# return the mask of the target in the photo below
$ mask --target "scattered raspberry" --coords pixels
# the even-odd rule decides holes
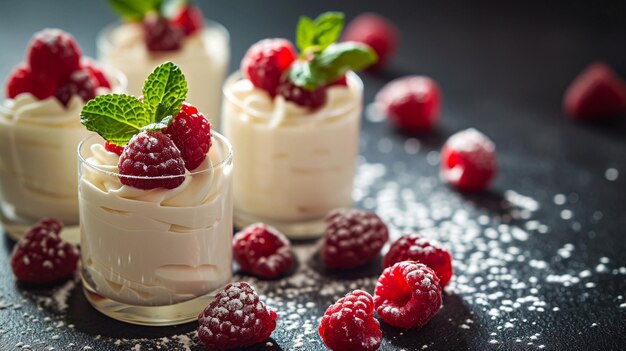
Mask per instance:
[[[411,132],[427,132],[433,129],[439,117],[440,107],[440,91],[437,85],[432,79],[422,76],[408,76],[396,79],[385,85],[376,96],[376,102],[382,107],[384,112],[387,117],[397,128]]]
[[[29,93],[41,100],[48,98],[54,95],[57,89],[56,81],[51,80],[41,79],[31,73],[28,67],[23,65],[16,68],[8,78],[6,92],[7,97],[12,99],[23,93]]]
[[[167,19],[155,14],[148,14],[143,21],[144,40],[149,51],[153,52],[176,51],[181,47],[185,34],[181,28],[175,25]]]
[[[371,67],[375,69],[380,68],[385,65],[394,53],[398,43],[398,31],[394,24],[382,16],[372,13],[365,13],[352,20],[344,33],[342,40],[347,41],[355,41],[367,44],[375,50],[379,58],[378,62]]]
[[[71,73],[69,77],[57,91],[55,96],[62,104],[66,106],[74,95],[80,96],[83,101],[86,102],[96,97],[96,89],[98,85],[97,79],[86,69],[81,69]]]
[[[112,87],[108,79],[105,75],[101,67],[93,60],[84,56],[81,60],[81,68],[87,71],[96,79],[97,83],[97,87],[101,87],[109,89]]]
[[[388,240],[388,230],[386,225],[375,213],[363,210],[355,209],[335,209],[328,214],[326,218],[326,229],[321,252],[321,258],[325,265],[330,268],[348,269],[362,265],[368,262],[377,256],[384,245]]]
[[[595,120],[604,119],[617,116],[626,112],[626,84],[615,73],[608,65],[602,62],[596,62],[585,69],[571,84],[566,91],[563,102],[563,106],[566,114],[574,119],[583,120]]]
[[[471,128],[452,135],[446,142],[441,152],[441,175],[444,180],[458,189],[464,191],[481,191],[488,187],[490,183],[497,173],[497,164],[495,150],[495,146],[491,140],[477,130]]]
[[[197,108],[190,104],[185,102],[182,106],[180,111],[164,132],[174,143],[178,148],[188,170],[192,170],[198,167],[204,160],[211,145],[211,132],[210,123],[202,113],[198,112]]]
[[[411,261],[403,261],[385,269],[380,277],[375,288],[374,301],[377,313],[383,321],[393,326],[404,328],[423,327],[439,310],[442,303],[442,290],[439,279],[432,269],[423,264]]]
[[[452,263],[452,259],[449,251],[436,241],[429,241],[418,234],[409,234],[401,237],[393,243],[383,260],[383,268],[386,268],[398,262],[405,261],[415,261],[424,264],[434,270],[439,278],[441,287],[445,287],[451,279],[453,272]]]
[[[292,43],[285,39],[265,39],[256,43],[249,48],[241,63],[241,69],[243,76],[251,81],[254,86],[266,91],[273,97],[277,94],[277,90],[284,72],[295,60],[297,55]]]
[[[133,187],[146,190],[160,187],[170,189],[176,188],[183,183],[185,171],[184,162],[178,149],[172,140],[165,135],[159,132],[148,131],[136,134],[129,142],[122,153],[120,157],[118,165],[121,183]]]
[[[318,331],[325,345],[330,349],[334,351],[371,351],[376,350],[380,347],[382,339],[382,334],[379,323],[374,317],[374,303],[371,295],[364,291],[360,290],[354,290],[346,295],[328,308],[325,313],[320,323]]]
[[[185,6],[173,20],[173,23],[181,28],[185,35],[188,36],[192,34],[197,32],[203,28],[204,24],[203,14],[199,8],[191,5]]]
[[[215,300],[208,305],[198,318],[199,323],[198,334],[199,339],[211,350],[225,350],[252,345],[263,341],[269,337],[276,327],[277,314],[263,303],[250,285],[244,282],[235,282],[226,286],[224,290],[217,294]]]
[[[321,87],[313,91],[310,91],[295,85],[288,79],[287,74],[281,78],[280,84],[277,89],[277,93],[285,98],[285,100],[290,101],[298,105],[309,109],[314,110],[322,106],[326,103],[327,97],[326,87]]]
[[[27,51],[27,59],[29,67],[34,74],[46,80],[52,80],[58,84],[63,82],[71,73],[79,68],[79,62],[82,54],[80,49],[71,35],[59,29],[45,29],[35,33],[29,44]]]
[[[293,263],[293,253],[289,241],[284,235],[273,228],[267,226],[259,223],[248,226],[234,236],[233,242],[234,258],[244,271],[258,276],[262,278],[271,279],[276,278],[282,275],[290,269]]]
[[[73,274],[77,267],[79,258],[79,253],[75,246],[62,240],[59,235],[63,225],[55,219],[46,218],[41,220],[31,228],[19,242],[14,246],[11,258],[11,266],[14,274],[17,279],[24,282],[43,284],[55,282]]]
[[[109,141],[105,141],[104,148],[105,146],[105,150],[109,151],[121,156],[122,152],[123,152],[124,148],[123,146],[119,146],[111,143]]]

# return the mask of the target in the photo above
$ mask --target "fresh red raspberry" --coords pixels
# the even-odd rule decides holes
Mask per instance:
[[[405,261],[415,261],[426,265],[435,271],[440,280],[440,284],[443,289],[450,280],[453,274],[452,259],[449,251],[438,242],[434,240],[430,241],[418,234],[408,234],[401,237],[393,243],[383,260],[383,268],[386,268],[398,262]]]
[[[224,290],[218,293],[214,301],[212,301],[198,317],[199,327],[197,332],[200,340],[211,350],[225,350],[252,345],[266,340],[276,328],[277,313],[266,306],[248,283],[242,282],[235,282],[226,286]]]
[[[282,75],[295,60],[297,56],[295,49],[292,43],[285,39],[266,39],[258,42],[250,47],[241,62],[241,69],[243,76],[251,81],[254,86],[267,91],[273,98],[276,94]]]
[[[326,87],[321,87],[313,91],[302,88],[295,85],[288,78],[286,74],[281,80],[277,90],[277,94],[283,96],[285,100],[290,101],[298,105],[311,110],[314,110],[324,105],[327,99],[327,94]]]
[[[446,142],[443,147],[441,153],[441,175],[444,180],[458,189],[462,191],[480,191],[486,189],[497,173],[497,163],[494,143],[490,139],[480,132],[472,128],[453,134]]]
[[[29,93],[41,100],[54,96],[57,89],[56,81],[43,79],[33,74],[24,64],[14,69],[14,70],[8,78],[6,92],[7,97],[12,99],[23,93]]]
[[[396,327],[407,328],[422,327],[438,312],[442,304],[442,290],[439,279],[434,271],[426,265],[412,261],[401,261],[385,269],[379,278],[375,288],[374,301],[377,313],[384,322]]]
[[[350,22],[343,35],[342,41],[356,41],[366,44],[374,49],[378,56],[378,62],[371,67],[374,69],[378,69],[384,66],[395,52],[398,44],[398,31],[395,25],[387,19],[377,14],[371,13],[363,13]]]
[[[104,146],[107,151],[114,153],[120,156],[121,156],[122,153],[124,149],[124,146],[119,146],[109,142],[110,141],[105,141],[105,142]]]
[[[172,20],[174,24],[178,26],[183,30],[184,34],[188,36],[192,34],[197,32],[203,28],[204,24],[203,14],[199,8],[191,5],[186,5],[188,6],[183,7],[176,17]]]
[[[153,13],[146,16],[143,21],[144,40],[149,51],[154,52],[160,52],[175,51],[181,48],[185,35],[182,29],[171,22],[167,19]]]
[[[318,331],[325,345],[330,349],[334,351],[372,351],[376,350],[380,347],[382,339],[382,333],[379,323],[374,317],[374,305],[372,296],[366,292],[361,290],[354,290],[343,297],[334,304],[328,307],[319,325]]]
[[[96,89],[98,85],[97,79],[91,74],[89,70],[81,69],[71,73],[68,79],[60,87],[56,92],[55,96],[62,104],[66,106],[74,95],[80,96],[83,101],[86,102],[96,97]]]
[[[129,142],[124,149],[118,162],[121,183],[133,187],[146,190],[160,187],[170,189],[176,188],[183,183],[185,171],[184,162],[178,149],[170,138],[160,132],[149,131],[136,134]]]
[[[334,209],[326,216],[326,229],[321,252],[321,258],[325,265],[330,268],[347,269],[356,267],[365,264],[377,256],[388,239],[388,229],[384,222],[373,212],[357,209]]]
[[[626,112],[626,84],[615,73],[608,65],[602,62],[596,62],[585,69],[570,85],[566,91],[563,102],[563,107],[566,114],[573,119],[582,120],[595,120],[604,119],[617,116]]]
[[[43,79],[55,81],[58,85],[64,82],[71,73],[79,68],[80,59],[82,52],[71,35],[59,29],[45,29],[35,33],[29,44],[27,51],[27,62],[32,72]]]
[[[210,123],[202,113],[198,112],[197,108],[190,104],[184,102],[179,113],[168,126],[165,133],[174,143],[178,148],[188,170],[193,170],[199,166],[204,160],[211,146],[211,132]]]
[[[248,226],[234,236],[233,243],[234,259],[244,271],[266,279],[271,279],[279,277],[289,270],[293,264],[293,253],[289,241],[283,234],[272,228],[260,223]]]
[[[347,79],[345,75],[341,77],[334,82],[328,85],[331,86],[338,86],[347,87],[348,85]]]
[[[423,76],[406,76],[392,81],[385,85],[376,96],[376,101],[382,108],[384,113],[392,124],[398,128],[410,132],[428,132],[434,128],[439,117],[441,98],[440,91],[437,84],[430,78]]]
[[[75,246],[61,239],[59,235],[63,225],[55,219],[48,218],[44,218],[32,227],[18,243],[14,246],[11,258],[11,266],[14,274],[17,279],[24,282],[43,284],[55,282],[73,274],[77,267],[79,258],[79,253]]]
[[[112,87],[110,82],[104,73],[102,69],[94,60],[84,56],[81,60],[81,68],[89,72],[97,81],[97,87],[101,87],[109,89]]]

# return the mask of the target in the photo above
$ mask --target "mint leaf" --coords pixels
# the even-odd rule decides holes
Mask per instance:
[[[303,53],[308,48],[313,45],[314,39],[317,29],[315,24],[312,19],[306,16],[301,16],[297,26],[296,35],[296,44]]]
[[[150,119],[150,123],[157,122],[161,122],[166,116],[175,116],[179,111],[185,99],[188,90],[185,78],[179,67],[171,62],[167,62],[158,66],[148,77],[144,83],[143,90],[144,104],[147,115]]]
[[[94,99],[90,100],[83,108],[80,115],[81,117],[80,121],[88,130],[96,132],[108,141],[116,145],[122,146],[127,144],[134,134],[138,133],[142,127],[150,123],[149,119],[144,110],[143,104],[136,98],[132,96],[120,94],[108,94],[98,96]]]
[[[124,19],[129,21],[136,22],[142,21],[146,14],[150,12],[155,12],[159,13],[163,2],[163,0],[108,0],[110,5],[114,11]]]
[[[168,126],[174,118],[175,117],[170,115],[164,118],[159,122],[152,123],[145,126],[140,130],[144,131],[157,131],[162,130],[168,127]]]
[[[302,16],[299,21],[296,33],[296,44],[302,53],[303,57],[309,52],[320,52],[333,43],[338,40],[344,25],[344,15],[340,12],[327,12],[320,15],[314,20],[306,16]]]
[[[326,84],[326,76],[323,71],[322,73],[318,66],[303,60],[298,60],[293,63],[288,73],[289,74],[289,78],[295,85],[312,91]]]

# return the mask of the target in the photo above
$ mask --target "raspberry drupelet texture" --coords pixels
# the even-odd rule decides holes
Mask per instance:
[[[8,79],[6,89],[6,96],[12,99],[23,93],[29,93],[41,100],[54,96],[56,91],[57,91],[58,85],[56,81],[48,79],[44,79],[39,76],[35,75],[31,72],[30,68],[25,65],[21,65],[13,70]]]
[[[55,97],[66,107],[73,95],[77,95],[85,102],[86,102],[96,97],[96,89],[99,84],[97,79],[93,76],[89,70],[81,69],[82,70],[77,70],[71,73],[67,80],[60,86],[55,95]]]
[[[278,39],[265,39],[258,42],[250,47],[241,62],[241,70],[244,77],[250,80],[255,87],[265,90],[273,97],[277,94],[277,90],[284,72],[296,59],[297,55],[293,45],[289,40],[276,38]]]
[[[211,146],[211,129],[210,122],[191,104],[184,102],[178,114],[169,125],[165,131],[165,133],[174,143],[180,151],[186,167],[190,171],[196,169],[204,160]]]
[[[301,87],[296,86],[292,81],[288,79],[287,75],[284,75],[281,79],[277,90],[277,94],[283,96],[285,100],[290,101],[298,105],[309,109],[314,110],[324,105],[327,100],[327,87],[320,87],[315,90],[307,90]]]
[[[79,253],[75,246],[62,240],[59,235],[62,229],[62,224],[54,219],[46,218],[41,220],[29,230],[23,238],[14,246],[11,258],[11,266],[14,274],[17,279],[24,282],[42,284],[56,282],[73,274],[77,267],[79,258]]]
[[[379,278],[375,288],[374,301],[376,311],[383,321],[395,327],[407,328],[421,327],[428,323],[440,309],[442,302],[442,290],[439,279],[432,269],[423,264],[412,261],[403,261],[385,269]]]
[[[368,45],[374,49],[378,56],[378,62],[371,67],[374,69],[378,69],[383,67],[393,55],[398,45],[398,31],[394,24],[387,19],[379,15],[372,13],[364,13],[353,20],[348,26],[343,36],[342,40],[347,41],[357,41]]]
[[[80,64],[81,51],[71,35],[58,29],[46,29],[35,33],[29,44],[27,51],[27,62],[33,74],[60,83],[62,83],[71,73],[79,68]]]
[[[123,146],[119,146],[111,143],[109,141],[105,141],[105,142],[104,146],[106,151],[112,152],[118,155],[119,156],[121,156],[122,152],[123,152],[124,148]]]
[[[326,229],[321,252],[321,258],[324,264],[330,268],[349,269],[365,264],[377,256],[388,239],[388,229],[384,222],[373,212],[357,209],[337,209],[330,212],[326,218]]]
[[[236,282],[226,286],[224,290],[218,293],[214,301],[210,303],[198,317],[199,327],[197,332],[200,340],[211,350],[227,350],[235,348],[249,346],[264,341],[269,337],[276,327],[277,314],[263,303],[250,285],[244,282]]]
[[[260,223],[248,226],[236,234],[233,240],[234,259],[244,271],[263,278],[270,279],[276,278],[282,275],[290,269],[293,264],[293,253],[289,241],[283,234],[272,228]]]
[[[374,317],[374,303],[371,295],[364,291],[360,290],[356,290],[347,294],[332,305],[328,307],[319,325],[318,331],[325,345],[330,349],[334,351],[373,351],[380,347],[382,339],[382,334],[379,323]]]
[[[96,79],[97,83],[97,87],[101,87],[105,88],[110,89],[112,88],[111,83],[105,75],[102,68],[92,59],[87,57],[83,57],[80,64],[82,69],[88,71]]]
[[[441,287],[444,288],[448,283],[453,275],[452,260],[450,252],[438,242],[433,240],[428,240],[418,234],[405,234],[393,243],[383,260],[383,268],[386,268],[398,262],[405,261],[415,261],[424,264],[434,270],[439,278]]]
[[[162,17],[155,13],[147,15],[144,19],[142,24],[143,26],[144,40],[149,51],[154,52],[160,52],[175,51],[181,48],[185,36],[183,29],[173,23],[167,19]]]
[[[120,157],[118,165],[121,183],[127,185],[146,190],[160,187],[170,189],[176,188],[184,182],[185,167],[180,152],[171,139],[161,132],[147,131],[149,132],[141,132],[132,137],[122,153]]]

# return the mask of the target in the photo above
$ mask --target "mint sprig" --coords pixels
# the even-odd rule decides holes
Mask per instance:
[[[146,79],[143,89],[144,98],[143,102],[133,96],[122,94],[112,94],[100,95],[88,102],[81,111],[81,123],[89,130],[97,133],[109,142],[119,146],[124,146],[136,134],[144,130],[158,130],[165,129],[179,111],[187,93],[187,84],[184,76],[179,67],[169,61],[157,67]]]
[[[301,52],[303,57],[308,53],[322,51],[330,45],[338,40],[344,25],[344,14],[340,12],[327,12],[320,15],[314,20],[306,16],[301,16],[297,27],[296,38],[296,43]]]
[[[112,9],[125,20],[133,22],[138,22],[142,21],[146,14],[153,12],[160,13],[163,6],[164,0],[108,0],[109,3]]]

